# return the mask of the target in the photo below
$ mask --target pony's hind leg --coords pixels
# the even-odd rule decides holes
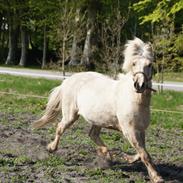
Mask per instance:
[[[72,118],[67,118],[63,117],[60,123],[59,122],[56,130],[56,132],[55,139],[50,143],[48,144],[47,149],[49,152],[53,152],[53,151],[57,150],[59,142],[61,136],[67,128],[69,128],[78,118],[78,116],[77,115],[73,115]]]
[[[146,150],[145,147],[145,133],[144,131],[140,131],[130,127],[128,128],[127,137],[128,139],[131,144],[136,150],[140,157],[142,162],[143,162],[146,167],[148,171],[148,173],[152,181],[152,182],[157,183],[162,183],[163,181],[162,177],[160,176],[156,170],[155,166],[152,161],[150,156]]]
[[[109,160],[111,160],[111,156],[109,152],[107,147],[101,139],[100,136],[101,127],[94,125],[92,125],[92,126],[89,133],[90,138],[93,140],[98,147],[97,150],[97,154],[100,156],[107,158]]]

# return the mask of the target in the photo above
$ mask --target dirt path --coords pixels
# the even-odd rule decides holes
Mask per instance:
[[[71,76],[73,73],[66,72],[64,77],[63,74],[64,73],[57,71],[51,71],[43,70],[33,69],[15,68],[0,67],[0,74],[8,74],[18,76],[24,76],[36,78],[54,79],[55,80],[62,80]],[[183,83],[181,82],[174,82],[164,81],[164,83],[158,83],[154,82],[153,85],[154,88],[157,89],[158,89],[158,86],[161,86],[166,90],[183,91]]]
[[[51,154],[46,151],[46,145],[54,136],[54,128],[51,127],[37,131],[31,131],[30,126],[31,122],[37,117],[26,113],[17,115],[1,113],[0,114],[0,182],[15,182],[19,183],[24,182],[40,182],[44,183],[59,182],[75,182],[73,183],[84,182],[127,182],[132,183],[145,181],[150,183],[145,167],[139,162],[131,165],[127,163],[121,158],[122,154],[121,148],[123,143],[123,149],[126,147],[131,153],[133,150],[125,144],[124,139],[116,132],[106,130],[101,134],[109,146],[114,157],[113,164],[108,168],[103,170],[98,167],[102,166],[98,164],[99,160],[96,156],[95,147],[86,134],[90,127],[83,122],[81,122],[73,126],[63,137],[57,152]],[[183,140],[182,136],[183,132],[182,130],[167,130],[160,128],[152,129],[148,132],[148,142],[147,147],[156,161],[157,167],[161,174],[167,182],[183,182]]]

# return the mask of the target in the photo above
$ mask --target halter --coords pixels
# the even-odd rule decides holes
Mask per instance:
[[[144,91],[147,89],[153,92],[156,92],[156,90],[150,87],[149,87],[147,83],[152,80],[152,76],[148,77],[147,76],[144,72],[139,71],[139,72],[134,73],[133,76],[134,77],[138,74],[142,74],[144,76],[145,80],[145,90]],[[140,93],[144,93],[142,92],[137,92]]]

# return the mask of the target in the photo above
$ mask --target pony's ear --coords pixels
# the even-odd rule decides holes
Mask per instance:
[[[153,46],[151,42],[148,42],[147,44],[147,48],[148,50],[153,52]]]
[[[148,52],[150,57],[153,62],[154,58],[154,51],[153,46],[151,42],[147,42],[149,43],[146,43],[145,47],[147,51]]]
[[[137,53],[139,52],[140,48],[139,44],[138,43],[134,43],[133,47],[134,45],[134,52]]]

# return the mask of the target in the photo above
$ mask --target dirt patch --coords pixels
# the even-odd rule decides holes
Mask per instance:
[[[121,144],[126,142],[118,138],[119,134],[112,131],[104,130],[102,136],[107,139],[109,137],[115,140],[110,143],[110,140],[105,140],[110,148],[113,155],[113,162],[104,166],[106,162],[96,157],[96,152],[94,144],[93,145],[86,134],[90,127],[88,124],[81,122],[73,126],[63,137],[57,151],[51,154],[46,151],[46,146],[54,136],[54,128],[51,127],[37,131],[32,131],[30,127],[31,122],[36,118],[34,115],[26,113],[15,115],[1,113],[0,128],[0,182],[78,182],[140,182],[145,181],[150,183],[146,169],[143,164],[139,162],[132,164],[128,164],[121,158],[122,156]],[[155,129],[151,128],[148,133],[148,137],[147,148],[152,155],[155,162],[160,173],[167,182],[183,182],[183,150],[182,146],[183,142],[182,137],[183,131],[178,129],[166,130],[159,127]]]

